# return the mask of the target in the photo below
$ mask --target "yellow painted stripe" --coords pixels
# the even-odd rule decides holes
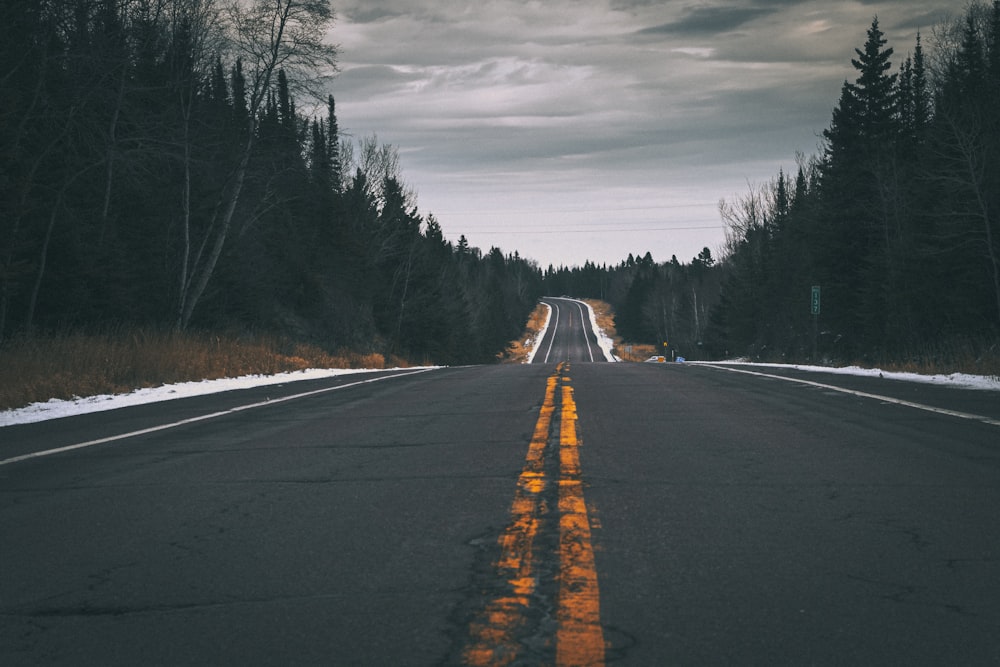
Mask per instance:
[[[600,619],[599,588],[588,513],[585,502],[580,474],[579,445],[576,429],[577,412],[572,389],[567,383],[562,387],[560,425],[560,474],[559,487],[560,543],[559,550],[560,570],[557,614],[556,665],[560,667],[579,666],[604,666],[605,644]]]
[[[557,667],[586,666],[604,667],[605,643],[600,622],[599,590],[588,512],[584,498],[580,469],[576,405],[565,372],[567,364],[560,364],[547,382],[545,394],[511,508],[511,522],[498,541],[501,553],[496,567],[506,586],[470,625],[470,641],[463,653],[463,663],[477,667],[509,665],[522,658],[516,632],[524,625],[527,612],[538,587],[538,573],[535,569],[535,540],[542,527],[542,493],[549,483],[545,471],[545,454],[553,418],[559,423],[559,469],[558,490],[559,538],[558,555],[559,576],[556,606],[557,625],[555,643]],[[561,400],[558,415],[555,408],[557,392]],[[561,377],[565,383],[558,387]]]
[[[537,582],[533,567],[534,540],[540,525],[540,495],[547,483],[544,470],[544,456],[555,406],[556,387],[562,368],[560,363],[555,374],[548,378],[545,395],[517,486],[515,497],[511,507],[512,521],[499,539],[501,554],[497,564],[498,572],[507,581],[508,589],[489,603],[483,613],[470,626],[470,641],[463,654],[465,664],[476,667],[509,665],[517,658],[518,648],[513,632],[522,624]]]

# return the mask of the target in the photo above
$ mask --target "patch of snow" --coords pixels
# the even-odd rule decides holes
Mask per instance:
[[[273,375],[250,375],[234,378],[186,382],[136,390],[127,394],[113,395],[100,395],[66,400],[56,399],[32,404],[23,408],[0,411],[0,427],[37,422],[69,416],[84,414],[158,402],[235,390],[360,373],[369,373],[381,369],[308,369],[300,371],[283,373]]]
[[[1000,378],[992,376],[965,374],[961,373],[928,375],[909,372],[895,372],[887,371],[877,368],[866,368],[854,366],[844,367],[831,367],[807,365],[764,363],[756,363],[741,361],[725,361],[726,364],[751,366],[765,368],[781,368],[811,372],[818,372],[873,377],[882,377],[888,379],[912,382],[916,382],[969,389],[1000,391]]]
[[[592,329],[595,333],[598,343],[604,354],[606,361],[611,362],[622,361],[613,354],[613,342],[597,324],[595,312],[591,306],[585,302],[580,301],[588,308]]]
[[[546,318],[539,332],[535,338],[526,342],[526,343],[530,348],[526,359],[525,364],[532,364],[539,345],[544,338],[548,328],[552,313],[552,308],[547,303],[541,302],[547,309]]]

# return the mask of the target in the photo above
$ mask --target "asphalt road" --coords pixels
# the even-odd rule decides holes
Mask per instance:
[[[302,383],[0,429],[0,461],[221,412],[213,417],[53,454],[0,464],[0,665],[403,665],[502,664],[759,665],[996,665],[1000,660],[1000,402],[994,392],[930,388],[872,378],[772,373],[692,364],[595,364],[576,362],[438,369],[358,383],[358,377]],[[281,402],[282,396],[320,392]]]
[[[535,363],[557,363],[561,361],[596,362],[604,362],[605,358],[590,324],[586,305],[577,300],[559,297],[547,297],[541,300],[551,307],[550,321],[546,334],[541,341],[533,361]]]

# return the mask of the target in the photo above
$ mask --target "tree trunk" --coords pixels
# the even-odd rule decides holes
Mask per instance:
[[[250,58],[254,73],[247,113],[247,136],[229,191],[222,194],[223,211],[218,229],[211,238],[215,224],[211,225],[202,240],[201,247],[182,290],[177,329],[183,329],[187,327],[222,254],[233,220],[245,180],[257,130],[259,113],[277,68],[305,64],[312,68],[323,62],[332,63],[334,50],[322,44],[325,28],[332,17],[328,4],[298,0],[280,0],[265,2],[259,0],[248,5],[234,3],[230,8],[230,21],[240,50]],[[211,241],[211,249],[205,261],[201,261],[202,251]]]
[[[195,308],[204,292],[222,253],[241,193],[253,144],[254,131],[251,131],[235,174],[233,187],[226,201],[220,228],[216,235],[210,254],[202,266],[196,266],[192,275],[190,292],[184,294],[184,302],[180,317],[178,329],[183,330],[188,326]]]
[[[117,128],[124,97],[125,87],[127,78],[125,65],[122,63],[122,74],[119,84],[116,101],[109,128],[109,141],[106,162],[105,187],[101,211],[98,247],[103,249],[107,232],[111,198],[113,189],[115,155],[117,146]]]
[[[29,302],[25,323],[26,335],[30,338],[32,334],[34,323],[34,316],[41,284],[43,280],[47,263],[47,255],[53,230],[58,216],[66,189],[72,181],[68,181],[60,190],[52,209],[41,250],[38,263],[38,269]]]
[[[175,329],[182,330],[186,324],[184,317],[190,284],[188,275],[190,256],[190,222],[191,218],[190,207],[191,177],[191,150],[189,133],[190,119],[189,111],[184,113],[184,175],[182,187],[181,207],[182,251],[181,265],[179,273],[179,293],[177,317],[175,323]]]

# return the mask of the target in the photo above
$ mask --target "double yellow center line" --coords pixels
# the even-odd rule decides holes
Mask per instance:
[[[549,569],[538,566],[548,559],[558,559],[554,605],[557,624],[554,640],[555,664],[559,666],[604,666],[605,644],[600,619],[598,582],[588,512],[584,498],[580,467],[576,406],[566,363],[561,363],[547,381],[545,394],[511,508],[511,522],[499,539],[500,555],[495,567],[503,585],[470,626],[470,640],[463,654],[464,663],[474,666],[508,665],[524,657],[525,645],[521,640],[525,636],[537,637],[528,626],[532,607],[544,604],[544,592],[551,582],[541,580]],[[554,480],[557,489],[558,545],[555,553],[536,553],[539,534],[552,524],[546,494]],[[552,456],[550,442],[558,444],[557,466],[547,464]],[[548,470],[559,470],[553,481]],[[543,638],[542,643],[551,643],[551,638]]]

